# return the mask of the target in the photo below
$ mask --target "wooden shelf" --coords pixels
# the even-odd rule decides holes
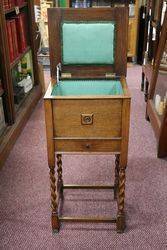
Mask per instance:
[[[0,95],[5,94],[3,99],[3,103],[5,108],[5,119],[7,127],[6,126],[5,130],[1,136],[0,134],[0,166],[2,166],[17,138],[21,132],[28,118],[32,112],[35,106],[42,95],[42,89],[40,83],[38,67],[38,62],[37,58],[36,45],[34,38],[36,34],[36,30],[34,10],[34,1],[30,0],[26,0],[26,3],[20,5],[7,10],[4,9],[3,1],[0,1],[0,45],[1,49],[0,66],[1,75],[0,76],[3,82],[3,87],[6,91],[0,91]],[[31,53],[31,65],[33,72],[35,85],[31,91],[26,95],[23,102],[19,106],[18,110],[16,110],[14,99],[14,90],[13,86],[14,82],[14,76],[12,70],[19,62],[25,55],[29,50]],[[22,13],[25,9],[26,15],[26,27],[24,27],[28,33],[28,37],[27,39],[28,45],[24,52],[19,54],[19,55],[14,61],[10,63],[10,50],[8,44],[8,32],[6,25],[6,21],[20,12]]]
[[[15,104],[15,108],[16,114],[22,106],[23,104],[24,106],[24,103],[28,97],[30,94],[31,96],[31,93],[35,90],[33,89],[37,86],[33,85],[32,89],[27,93],[26,92],[23,98],[19,103],[20,104]]]
[[[29,53],[30,47],[31,46],[28,46],[23,53],[18,56],[10,65],[10,68],[12,68],[18,64],[18,63],[23,57],[28,51]]]
[[[15,12],[15,8],[17,7],[21,10],[23,8],[28,6],[28,3],[25,3],[19,6],[12,7],[11,9],[5,10],[5,15],[8,14],[13,13],[11,12]]]

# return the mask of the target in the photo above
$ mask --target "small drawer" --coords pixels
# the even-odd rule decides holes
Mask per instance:
[[[73,139],[75,138],[69,139],[56,139],[55,137],[55,151],[58,152],[120,152],[121,148],[121,139]]]

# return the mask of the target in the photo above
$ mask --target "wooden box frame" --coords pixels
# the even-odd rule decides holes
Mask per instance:
[[[60,225],[60,221],[69,221],[86,222],[90,221],[97,222],[114,222],[117,226],[117,232],[123,232],[125,228],[124,200],[125,196],[125,171],[127,164],[130,110],[130,94],[126,83],[127,43],[128,17],[128,10],[125,6],[124,8],[81,9],[52,8],[48,10],[49,36],[51,69],[51,83],[44,97],[45,106],[46,128],[48,156],[48,164],[50,169],[52,218],[52,230],[58,232]],[[62,65],[62,77],[68,73],[72,79],[80,78],[83,79],[119,79],[122,85],[123,95],[83,96],[55,96],[51,95],[54,84],[56,84],[56,66],[62,61],[61,56],[60,26],[62,20],[69,21],[115,21],[116,25],[116,32],[115,61],[115,65],[84,65],[80,66],[76,65]],[[64,185],[62,175],[62,154],[112,154],[116,156],[115,167],[115,182],[113,186],[109,185],[99,185],[95,186],[87,185]],[[58,210],[59,202],[63,196],[63,190],[66,188],[89,188],[94,189],[107,188],[114,189],[114,197],[117,201],[118,205],[118,209],[116,218],[112,218],[98,217],[99,218],[65,217],[59,215]],[[91,121],[89,125],[84,125],[82,119],[82,115],[88,115]],[[97,124],[95,122],[94,133],[89,126],[93,123],[94,115],[99,118]],[[57,157],[58,175],[57,182],[55,176],[55,152]],[[67,110],[67,106],[69,114],[65,122],[60,116]],[[76,133],[73,129],[67,130],[73,126],[77,128]],[[81,117],[80,122],[76,119],[76,116]],[[66,134],[65,130],[70,132]],[[89,127],[89,131],[85,129]],[[62,132],[61,128],[64,128]]]

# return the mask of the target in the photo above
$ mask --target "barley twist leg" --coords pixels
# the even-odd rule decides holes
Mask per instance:
[[[115,176],[114,191],[114,200],[118,199],[117,198],[118,189],[119,183],[119,165],[120,155],[116,155],[115,158],[116,156],[115,163]]]
[[[55,166],[50,166],[50,181],[51,197],[51,201],[52,217],[52,228],[54,233],[55,231],[55,233],[59,231],[59,222],[58,213],[57,196],[56,184],[55,171]]]
[[[125,217],[124,208],[125,192],[125,168],[123,167],[122,166],[119,170],[119,183],[118,200],[117,198],[118,205],[117,222],[117,232],[120,233],[124,232],[125,226]]]
[[[60,154],[55,155],[57,156],[57,165],[58,169],[57,167],[58,178],[57,187],[59,192],[63,195],[63,184],[62,169],[62,155]]]

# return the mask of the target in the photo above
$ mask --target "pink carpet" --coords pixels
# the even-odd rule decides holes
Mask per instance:
[[[118,234],[116,233],[114,224],[71,224],[63,223],[60,232],[56,235],[52,235],[50,223],[50,200],[49,171],[47,165],[46,145],[43,100],[40,101],[14,147],[3,168],[0,172],[0,249],[21,249],[53,249],[57,250],[70,249],[148,249],[167,249],[167,159],[157,159],[156,154],[156,141],[151,127],[149,123],[145,121],[145,105],[143,95],[140,91],[141,66],[135,66],[128,69],[128,81],[132,95],[132,106],[129,153],[129,161],[127,171],[126,194],[126,201],[127,227],[124,234]],[[114,158],[109,156],[63,156],[64,176],[65,183],[110,183],[114,168],[112,166],[114,162]],[[64,215],[89,215],[93,214],[114,215],[116,211],[116,206],[113,200],[113,195],[112,191],[80,191],[70,190],[65,192],[65,200]]]

